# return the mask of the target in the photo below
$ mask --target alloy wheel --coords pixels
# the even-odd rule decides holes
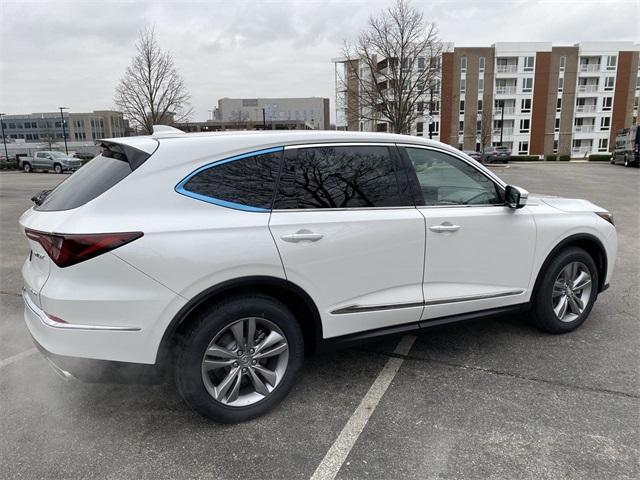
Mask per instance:
[[[554,283],[552,295],[552,307],[558,319],[563,322],[571,322],[575,320],[583,313],[591,298],[592,290],[592,278],[588,269],[584,263],[580,262],[571,262],[564,266],[558,275]]]
[[[208,393],[217,401],[227,406],[242,407],[252,405],[266,398],[282,381],[288,366],[289,349],[286,337],[278,326],[269,320],[259,317],[249,317],[238,320],[223,328],[209,344],[203,357],[201,369],[203,382]]]

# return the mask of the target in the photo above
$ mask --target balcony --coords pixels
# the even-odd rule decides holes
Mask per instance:
[[[600,70],[600,65],[601,64],[598,63],[594,64],[580,64],[579,67],[580,72],[599,72]]]
[[[592,93],[597,92],[598,88],[598,84],[581,84],[583,85],[578,85],[577,89],[578,93]]]
[[[509,136],[513,135],[514,128],[512,127],[504,127],[504,129],[502,129],[502,132],[503,136]],[[493,135],[499,137],[501,133],[501,129],[500,128],[496,128],[494,129],[493,130]]]
[[[515,107],[504,107],[504,115],[514,115],[515,113]],[[497,106],[499,107],[495,107],[494,112],[494,116],[499,117],[502,115],[502,111],[501,107]]]
[[[596,105],[577,105],[576,108],[576,113],[594,113],[596,110]]]
[[[516,64],[512,64],[502,65],[498,64],[496,67],[496,73],[517,73],[517,66]]]
[[[574,125],[574,132],[577,133],[586,133],[593,132],[594,130],[594,125]]]
[[[495,93],[498,95],[504,95],[515,94],[516,92],[516,86],[514,85],[512,86],[496,86],[495,89]]]

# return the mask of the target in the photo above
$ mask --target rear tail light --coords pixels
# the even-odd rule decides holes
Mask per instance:
[[[107,233],[105,234],[56,234],[37,231],[29,229],[25,229],[26,236],[30,239],[38,242],[56,265],[62,268],[70,266],[84,261],[120,247],[143,236],[142,232]]]

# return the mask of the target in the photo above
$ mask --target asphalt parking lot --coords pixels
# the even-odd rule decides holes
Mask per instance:
[[[60,379],[34,349],[22,318],[20,267],[29,249],[16,223],[20,214],[30,206],[29,196],[58,183],[61,175],[0,172],[0,478],[120,479],[197,478],[247,479],[252,478],[309,479],[320,465],[336,465],[338,479],[561,478],[592,479],[640,478],[640,253],[640,170],[618,166],[573,163],[569,164],[514,165],[494,169],[504,180],[538,193],[586,198],[614,212],[619,238],[619,253],[611,288],[600,297],[586,323],[576,331],[559,337],[540,333],[516,317],[504,317],[445,327],[420,334],[407,354],[394,354],[398,337],[308,359],[302,379],[281,406],[267,416],[244,424],[223,426],[207,422],[186,408],[172,385],[148,386],[96,385]],[[377,403],[358,406],[372,386],[384,375],[391,382]],[[372,415],[362,430],[350,430],[346,443],[336,442],[346,425],[358,425],[358,412]]]

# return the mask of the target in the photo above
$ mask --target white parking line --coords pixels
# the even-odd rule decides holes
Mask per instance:
[[[405,359],[392,357],[387,362],[357,408],[351,416],[339,435],[330,448],[312,476],[310,480],[333,480],[337,474],[374,411]],[[401,338],[394,352],[400,355],[408,354],[416,338],[415,336],[407,335]]]
[[[2,360],[0,360],[0,368],[4,368],[4,367],[14,363],[35,353],[38,351],[35,347],[30,349],[22,352]]]

